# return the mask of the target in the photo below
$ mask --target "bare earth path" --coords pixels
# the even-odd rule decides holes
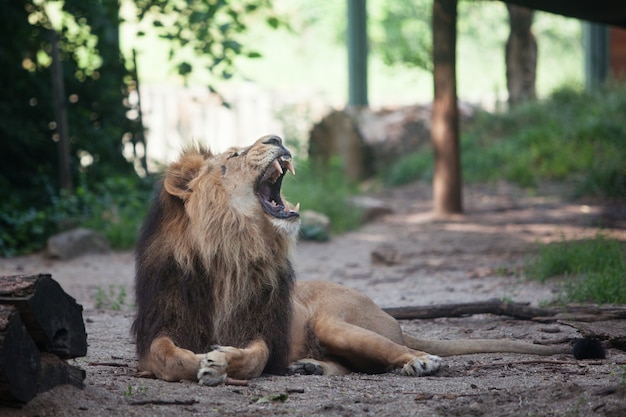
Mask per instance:
[[[99,256],[87,256],[67,262],[49,260],[40,255],[0,260],[0,274],[48,272],[83,305],[89,340],[89,355],[74,362],[88,372],[83,391],[66,385],[39,395],[23,409],[0,409],[0,416],[121,416],[222,415],[253,416],[274,415],[369,416],[450,415],[503,416],[534,415],[551,416],[626,415],[626,353],[612,348],[604,361],[577,361],[567,356],[543,358],[512,354],[484,354],[447,358],[439,375],[412,379],[393,374],[378,375],[262,377],[242,386],[201,387],[191,382],[171,383],[134,377],[136,363],[129,328],[132,321],[133,259],[130,251]],[[394,208],[395,213],[324,244],[304,242],[299,245],[296,266],[300,280],[322,279],[335,281],[362,290],[382,306],[420,305],[485,300],[496,296],[535,304],[553,298],[557,287],[526,281],[520,268],[536,242],[596,235],[599,222],[608,226],[603,233],[626,241],[624,206],[604,214],[597,204],[567,203],[555,198],[532,198],[509,186],[469,187],[465,190],[466,215],[446,220],[433,220],[430,214],[430,188],[422,183],[378,195]],[[432,338],[510,338],[532,340],[554,340],[578,336],[576,330],[564,324],[542,324],[486,315],[465,318],[405,321],[401,325],[413,333]],[[370,260],[372,251],[393,262],[392,266]],[[121,311],[99,306],[112,301],[122,301]],[[117,300],[121,288],[129,295],[125,300]],[[113,285],[114,295],[105,295]]]

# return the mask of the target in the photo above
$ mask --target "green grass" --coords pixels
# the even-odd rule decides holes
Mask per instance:
[[[326,167],[317,167],[307,160],[300,160],[295,163],[297,175],[286,179],[283,186],[283,193],[289,202],[294,205],[299,202],[302,210],[313,210],[327,215],[331,221],[331,230],[336,233],[354,229],[360,225],[361,219],[361,213],[347,203],[347,197],[358,193],[357,186],[348,181],[338,160],[334,160]]]
[[[433,154],[429,151],[425,150],[420,152],[414,153],[401,157],[391,166],[382,173],[384,182],[391,185],[402,185],[420,179],[426,181],[432,180],[433,174]]]
[[[535,188],[544,181],[566,181],[573,182],[576,195],[581,195],[617,198],[626,196],[626,117],[626,85],[610,85],[593,92],[584,92],[571,88],[565,88],[557,91],[546,100],[521,105],[508,112],[494,114],[485,112],[479,113],[461,131],[461,158],[463,182],[490,182],[506,180],[527,188]],[[396,185],[419,179],[428,180],[432,178],[432,160],[431,151],[423,150],[418,153],[402,158],[383,175],[387,184]]]
[[[588,302],[626,304],[626,255],[624,243],[599,234],[593,239],[570,241],[564,239],[557,243],[547,244],[538,246],[537,254],[526,266],[525,271],[527,276],[542,282],[549,278],[562,275],[565,279],[562,293],[558,301],[567,302]]]
[[[127,295],[125,286],[121,285],[117,288],[112,283],[109,287],[108,291],[107,291],[100,287],[97,287],[95,296],[96,302],[95,306],[99,309],[109,309],[119,311],[126,305],[126,301]]]

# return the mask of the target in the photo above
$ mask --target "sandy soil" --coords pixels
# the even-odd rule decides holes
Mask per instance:
[[[484,354],[445,358],[443,369],[434,377],[412,378],[391,374],[378,375],[261,377],[244,386],[203,387],[191,382],[171,383],[135,377],[134,346],[128,332],[133,316],[133,256],[129,251],[107,255],[87,256],[66,262],[47,259],[42,254],[10,259],[0,259],[0,274],[48,272],[83,305],[89,343],[88,356],[72,362],[87,371],[84,390],[64,385],[39,395],[22,409],[0,409],[1,416],[116,416],[227,415],[248,416],[281,415],[363,416],[454,415],[496,416],[538,415],[549,416],[626,415],[626,352],[610,349],[606,360],[576,361],[567,355],[545,358],[514,354]],[[566,202],[556,197],[530,197],[508,185],[469,187],[465,190],[465,215],[444,220],[431,218],[431,189],[423,183],[379,194],[394,209],[394,213],[326,243],[300,242],[295,266],[300,280],[322,279],[338,282],[365,292],[381,306],[422,305],[481,300],[498,297],[538,304],[555,296],[557,284],[542,285],[525,279],[521,267],[537,242],[596,235],[600,224],[604,233],[626,241],[626,209],[592,202]],[[404,329],[424,337],[453,339],[462,338],[507,338],[542,341],[576,337],[578,331],[564,324],[543,324],[487,315],[402,322]],[[394,262],[391,266],[371,261],[373,251]],[[111,309],[111,301],[122,301],[120,310]],[[120,290],[129,294],[125,301],[119,299]]]

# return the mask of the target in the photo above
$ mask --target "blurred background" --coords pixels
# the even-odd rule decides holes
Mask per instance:
[[[0,256],[12,256],[41,249],[50,234],[80,226],[101,230],[116,248],[131,248],[160,172],[186,144],[203,143],[218,153],[230,146],[243,146],[268,133],[280,134],[299,157],[298,182],[285,188],[292,200],[304,201],[332,217],[335,232],[357,226],[353,219],[341,219],[340,197],[414,181],[432,181],[434,170],[430,132],[433,104],[433,0],[314,1],[310,0],[107,0],[4,0],[0,5],[0,72],[3,80],[0,97]],[[625,192],[626,95],[622,80],[626,70],[626,41],[623,5],[599,2],[615,9],[616,27],[509,5],[503,1],[452,1],[456,15],[456,91],[460,121],[459,147],[463,182],[509,181],[531,190],[550,180],[574,185],[572,195],[623,199]],[[360,71],[362,81],[353,84]]]

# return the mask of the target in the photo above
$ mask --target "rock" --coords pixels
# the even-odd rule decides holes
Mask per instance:
[[[384,215],[393,213],[393,209],[383,201],[369,196],[355,196],[348,199],[348,203],[358,211],[361,213],[361,221],[364,223],[370,222]]]
[[[346,176],[354,182],[372,176],[371,161],[359,129],[353,116],[347,111],[333,111],[318,123],[314,125],[310,133],[309,148],[309,154],[310,158],[326,167],[334,157],[339,157]]]
[[[305,210],[300,213],[301,218],[300,235],[304,240],[327,241],[330,239],[330,219],[324,214],[310,210]]]
[[[111,251],[109,243],[103,235],[95,231],[84,228],[77,228],[54,235],[49,238],[47,244],[47,252],[50,257],[64,259],[69,259],[86,254],[91,253],[99,254],[104,253],[108,253]]]
[[[396,247],[391,244],[386,243],[379,246],[373,250],[370,255],[372,265],[383,265],[390,266],[399,264],[402,262],[400,254]]]
[[[309,141],[309,155],[312,160],[327,164],[334,157],[338,157],[348,178],[353,181],[360,181],[375,175],[394,163],[403,156],[422,150],[427,150],[431,142],[430,134],[432,113],[432,104],[374,110],[370,108],[347,108],[341,111],[333,110],[311,129]],[[459,111],[462,121],[470,120],[476,111],[471,105],[458,101]]]

